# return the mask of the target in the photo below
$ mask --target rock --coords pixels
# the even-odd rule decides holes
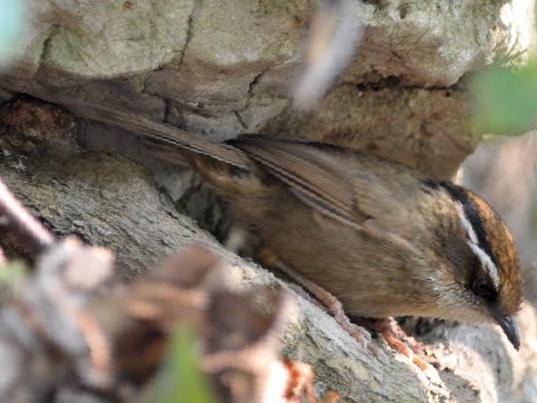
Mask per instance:
[[[126,0],[87,5],[67,0],[57,1],[28,1],[30,20],[28,33],[21,39],[18,63],[4,74],[0,86],[13,91],[35,94],[60,90],[115,107],[135,106],[140,112],[220,140],[242,133],[263,131],[286,136],[310,136],[312,125],[318,125],[311,136],[368,150],[378,148],[380,154],[424,169],[437,177],[450,178],[464,158],[474,147],[478,137],[466,123],[470,104],[460,77],[491,63],[517,63],[531,44],[533,28],[533,1],[513,1],[455,2],[439,0],[408,3],[397,0],[353,2],[352,18],[360,18],[367,27],[365,38],[353,63],[341,77],[339,85],[308,118],[302,118],[287,108],[289,91],[300,69],[300,51],[312,13],[311,2],[303,0],[289,2],[257,0],[194,1],[190,0]]]
[[[454,176],[460,164],[468,154],[472,152],[476,139],[469,128],[468,121],[470,114],[468,95],[462,91],[447,89],[428,89],[406,88],[395,85],[375,86],[362,89],[351,86],[343,85],[335,88],[323,99],[314,113],[298,113],[291,110],[287,110],[268,124],[268,132],[285,137],[307,138],[329,143],[340,144],[376,155],[382,158],[396,160],[425,171],[436,177],[448,179]]]

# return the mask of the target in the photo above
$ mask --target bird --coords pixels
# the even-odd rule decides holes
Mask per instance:
[[[367,318],[414,316],[477,323],[496,323],[517,350],[520,345],[520,336],[515,317],[522,303],[521,274],[517,249],[510,231],[502,219],[485,200],[470,190],[445,180],[438,180],[406,165],[340,146],[315,142],[277,138],[266,135],[243,135],[223,143],[210,142],[195,134],[127,112],[78,100],[61,98],[53,100],[80,117],[117,126],[137,135],[152,145],[155,155],[171,163],[188,164],[204,178],[225,201],[234,220],[257,237],[262,245],[300,277],[320,286],[339,300],[346,314]]]

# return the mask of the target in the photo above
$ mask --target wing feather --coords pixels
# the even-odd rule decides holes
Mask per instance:
[[[361,165],[364,172],[349,172],[349,166],[341,163],[342,159],[353,157],[349,151],[338,147],[322,144],[280,140],[257,135],[244,137],[234,140],[233,144],[259,163],[270,173],[289,186],[290,192],[307,205],[323,214],[360,231],[366,231],[370,236],[389,243],[398,248],[404,249],[411,253],[420,254],[419,250],[406,240],[404,236],[396,233],[385,225],[378,219],[398,208],[399,214],[404,215],[404,211],[394,203],[389,186],[381,181],[371,169],[366,169],[367,164]],[[358,169],[360,163],[353,166]],[[402,168],[393,166],[393,170]]]
[[[250,136],[233,142],[233,144],[247,153],[249,157],[257,161],[269,172],[290,187],[291,192],[308,205],[349,224],[356,223],[358,217],[362,221],[369,217],[358,210],[350,173],[345,171],[337,161],[333,153],[320,152],[310,144],[298,142],[275,140],[261,136]]]

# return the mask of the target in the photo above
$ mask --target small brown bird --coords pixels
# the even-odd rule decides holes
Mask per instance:
[[[346,312],[356,316],[378,318],[409,315],[475,322],[496,322],[516,349],[520,344],[518,330],[513,318],[521,303],[521,279],[517,252],[511,234],[502,220],[484,200],[472,192],[450,182],[438,181],[404,165],[336,146],[316,143],[279,140],[259,135],[241,137],[226,144],[211,143],[187,132],[134,115],[70,100],[61,103],[78,115],[121,127],[152,141],[162,158],[174,162],[185,158],[228,202],[233,217],[254,234],[286,265],[307,279],[325,288],[341,301]]]

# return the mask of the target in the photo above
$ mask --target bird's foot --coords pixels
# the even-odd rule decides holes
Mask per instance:
[[[393,318],[383,318],[379,319],[365,318],[358,318],[357,320],[359,324],[377,332],[382,335],[390,347],[399,352],[407,357],[417,366],[423,371],[428,369],[429,365],[422,356],[424,347],[412,337],[408,336],[405,332]]]

